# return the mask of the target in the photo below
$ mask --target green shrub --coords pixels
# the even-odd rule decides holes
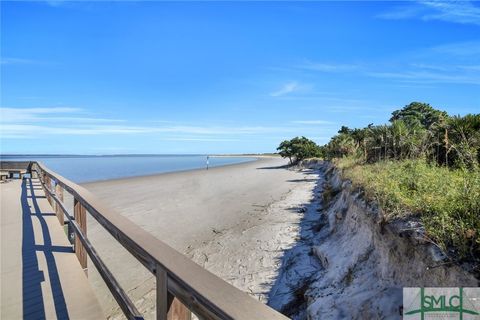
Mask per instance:
[[[455,256],[461,259],[466,258],[480,259],[480,170],[472,170],[452,169],[430,165],[424,160],[411,160],[378,162],[374,164],[363,164],[357,163],[351,159],[339,159],[335,161],[338,167],[342,169],[344,177],[351,180],[353,184],[362,188],[369,199],[377,201],[383,211],[387,221],[399,217],[404,217],[408,215],[419,215],[425,227],[427,237],[438,245],[446,252],[453,249]]]

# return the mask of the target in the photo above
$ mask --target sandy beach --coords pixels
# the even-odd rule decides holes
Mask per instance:
[[[155,236],[238,288],[265,302],[279,269],[283,252],[294,244],[298,236],[298,224],[303,215],[304,209],[314,197],[317,175],[309,170],[302,171],[283,168],[287,163],[285,159],[265,157],[253,162],[201,170],[196,170],[83,184],[85,187],[107,202],[110,206]],[[116,243],[91,217],[88,226],[88,235],[113,272],[146,317],[154,318],[155,283],[153,277],[125,250]],[[95,287],[107,316],[120,317],[120,312],[93,268],[89,268],[89,278]]]

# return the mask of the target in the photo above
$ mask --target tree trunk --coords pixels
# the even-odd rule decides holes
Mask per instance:
[[[366,142],[364,139],[363,141],[364,157],[366,163],[367,161],[367,155]]]
[[[387,142],[388,144],[387,134],[385,134],[384,149],[384,159],[386,162],[387,158]]]
[[[444,140],[445,144],[445,166],[448,167],[448,155],[449,151],[448,146],[448,131],[446,127],[445,132],[445,136]]]

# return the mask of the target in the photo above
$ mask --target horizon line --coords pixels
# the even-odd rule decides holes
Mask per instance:
[[[251,155],[257,155],[274,154],[278,154],[271,152],[263,152],[261,153],[130,153],[108,154],[85,154],[51,153],[40,154],[30,153],[11,153],[1,154],[0,152],[0,157],[19,156],[69,156],[73,157],[78,156],[92,157],[115,156],[228,156]]]

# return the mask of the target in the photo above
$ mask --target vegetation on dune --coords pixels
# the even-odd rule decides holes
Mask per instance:
[[[424,226],[426,238],[436,244],[451,257],[462,259],[480,259],[480,170],[451,169],[429,164],[423,159],[395,161],[384,161],[371,164],[362,164],[351,158],[335,159],[336,166],[341,169],[344,177],[352,181],[354,185],[362,188],[367,198],[378,203],[387,221],[397,218],[412,215],[419,216]]]
[[[342,170],[344,176],[363,189],[368,198],[377,202],[387,220],[411,215],[419,216],[424,226],[427,239],[435,243],[453,258],[464,259],[480,264],[480,114],[469,114],[465,116],[449,116],[446,112],[438,110],[425,103],[413,102],[401,109],[393,112],[388,124],[382,125],[371,124],[364,128],[353,129],[343,126],[333,138],[324,146],[309,147],[310,153],[332,161]],[[289,157],[296,157],[295,153]]]
[[[469,114],[463,117],[457,116],[450,117],[446,112],[436,110],[426,103],[413,102],[402,109],[393,112],[389,125],[375,125],[371,124],[364,128],[358,129],[353,129],[343,126],[327,145],[320,147],[323,156],[330,159],[352,156],[370,163],[381,161],[425,158],[430,163],[453,168],[478,169],[480,161],[480,114]]]

